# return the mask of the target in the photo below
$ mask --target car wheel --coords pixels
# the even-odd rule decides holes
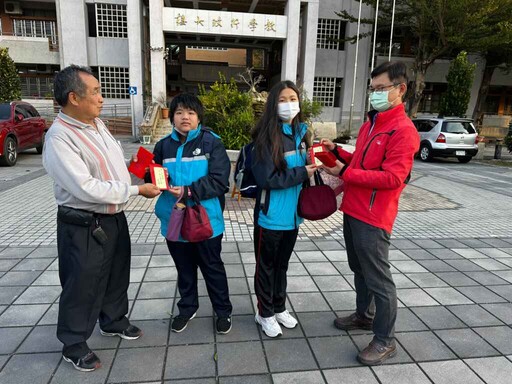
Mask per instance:
[[[7,137],[4,142],[4,155],[0,157],[0,164],[9,166],[13,166],[16,164],[17,158],[17,145],[15,140],[11,137]]]
[[[420,146],[420,150],[419,155],[421,161],[427,162],[432,160],[432,152],[430,146],[427,144],[423,144]]]
[[[46,132],[44,132],[41,139],[41,143],[40,145],[36,147],[36,150],[38,154],[42,154],[45,140]]]
[[[467,163],[473,158],[470,156],[464,156],[462,157],[457,157],[457,160],[461,163]]]

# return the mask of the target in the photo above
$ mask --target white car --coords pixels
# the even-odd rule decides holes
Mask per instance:
[[[472,120],[468,119],[447,117],[448,118],[419,118],[412,120],[420,136],[420,143],[419,158],[423,161],[431,161],[433,157],[456,157],[459,162],[466,163],[470,161],[478,152],[478,134]]]

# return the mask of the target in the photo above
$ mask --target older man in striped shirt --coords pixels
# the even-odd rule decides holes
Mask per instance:
[[[122,147],[98,117],[103,105],[100,85],[89,68],[71,65],[58,73],[55,78],[54,87],[55,100],[63,107],[47,133],[43,153],[43,165],[54,181],[54,193],[58,205],[57,222],[57,236],[60,278],[62,289],[59,305],[57,336],[63,344],[63,359],[81,371],[92,371],[101,366],[100,360],[86,344],[99,318],[100,333],[105,336],[116,336],[130,340],[139,338],[143,332],[137,327],[130,324],[126,316],[128,312],[128,291],[130,272],[131,245],[127,221],[122,209],[131,196],[142,195],[150,199],[161,193],[154,184],[132,185]]]

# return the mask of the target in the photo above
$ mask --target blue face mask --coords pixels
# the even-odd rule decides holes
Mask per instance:
[[[386,111],[387,110],[391,108],[393,102],[389,102],[388,97],[390,91],[388,89],[387,91],[373,92],[370,96],[370,102],[374,109],[380,112]]]

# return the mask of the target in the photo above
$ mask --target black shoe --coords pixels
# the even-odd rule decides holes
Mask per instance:
[[[112,331],[110,332],[104,331],[100,329],[100,331],[101,335],[110,337],[114,336],[118,336],[123,339],[128,340],[134,340],[139,338],[143,335],[143,331],[137,327],[133,325],[129,325],[125,330],[121,331]]]
[[[171,329],[174,332],[179,333],[183,331],[187,326],[188,322],[196,316],[195,312],[192,316],[188,317],[186,317],[179,315],[173,318]]]
[[[216,326],[217,333],[221,334],[225,334],[229,333],[232,327],[232,321],[231,316],[227,317],[221,317],[217,319]]]
[[[93,371],[101,367],[101,361],[94,352],[90,351],[84,356],[80,358],[65,357],[67,356],[63,355],[63,359],[67,362],[71,363],[75,369],[84,372],[88,372]]]
[[[373,320],[369,319],[361,318],[357,313],[353,313],[346,317],[342,317],[334,319],[334,324],[336,328],[343,330],[352,330],[359,329],[368,330],[372,330]]]

